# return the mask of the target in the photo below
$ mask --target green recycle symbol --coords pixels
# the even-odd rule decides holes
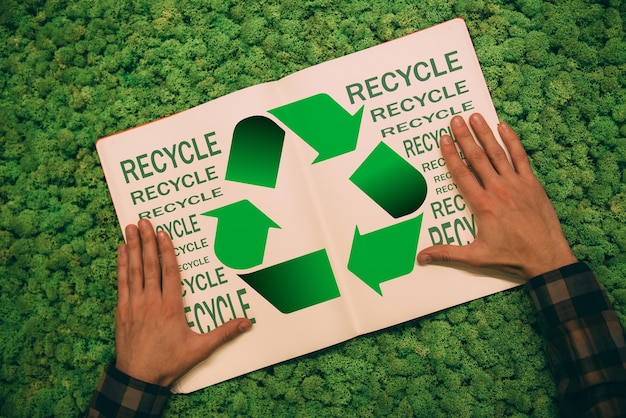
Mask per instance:
[[[321,249],[254,272],[238,275],[249,285],[282,313],[291,313],[341,296],[326,250]],[[319,154],[313,164],[355,151],[364,107],[352,115],[327,94],[318,94],[268,111]],[[382,296],[380,284],[413,271],[423,213],[415,217],[363,235],[356,226],[347,268],[368,286]],[[424,202],[427,192],[426,182],[421,173],[384,143],[380,142],[350,177],[351,182],[395,219],[416,212]],[[263,116],[253,116],[240,121],[235,127],[225,176],[225,180],[271,188],[275,188],[283,147],[285,131],[272,120]],[[216,257],[226,266],[240,270],[253,268],[262,264],[269,229],[281,227],[248,200],[242,200],[201,214],[219,219],[214,244]]]

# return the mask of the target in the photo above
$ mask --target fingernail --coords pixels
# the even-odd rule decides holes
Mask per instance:
[[[480,123],[484,122],[484,119],[482,115],[478,113],[475,113],[471,115],[470,118],[474,123]]]
[[[137,235],[137,228],[133,225],[128,225],[125,229],[126,234],[126,238],[133,237]]]
[[[429,264],[433,261],[431,256],[427,254],[423,254],[425,255],[421,255],[418,259],[418,262],[423,265]]]
[[[453,117],[450,123],[451,126],[454,127],[462,127],[463,125],[463,121],[461,117],[460,116],[457,116]]]
[[[441,137],[440,141],[440,145],[448,146],[453,144],[452,138],[450,136],[446,135],[445,135]]]
[[[505,122],[500,122],[499,124],[499,128],[500,127],[505,130],[511,130],[511,127]]]
[[[243,333],[250,329],[252,325],[251,321],[243,321],[239,323],[238,328],[239,332]]]

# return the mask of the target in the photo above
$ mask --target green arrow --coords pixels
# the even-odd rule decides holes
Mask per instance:
[[[232,143],[225,178],[227,180],[274,188],[276,183],[283,145],[285,132],[273,120],[260,116],[252,116],[239,122],[234,129]]]
[[[427,184],[422,174],[382,141],[363,162],[350,178],[351,181],[394,218],[398,218],[416,211],[423,203],[427,194]]]
[[[356,147],[364,107],[360,108],[353,116],[327,94],[318,94],[268,111],[275,116],[286,125],[303,140],[318,152],[318,156],[313,163],[315,163],[353,151]]]
[[[325,249],[314,252],[259,271],[247,274],[241,274],[240,277],[283,314],[291,313],[341,296]]]
[[[216,255],[223,264],[231,268],[240,269],[250,268],[262,264],[266,243],[269,228],[281,228],[248,200],[241,201],[201,214],[218,218],[218,222],[214,246]]]
[[[348,265],[348,269],[375,291],[382,296],[382,292],[380,288],[380,283],[402,276],[411,272],[414,268],[423,215],[422,213],[415,218],[361,236],[357,226],[355,233]]]

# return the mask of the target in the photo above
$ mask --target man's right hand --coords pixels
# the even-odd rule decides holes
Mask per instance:
[[[420,264],[458,262],[477,267],[488,267],[515,274],[526,280],[538,275],[577,262],[563,234],[561,226],[553,207],[543,188],[533,173],[526,153],[517,134],[505,123],[499,124],[498,131],[511,157],[512,164],[481,114],[472,114],[468,120],[482,147],[477,144],[472,133],[462,117],[456,115],[451,122],[452,132],[471,168],[461,159],[452,139],[448,136],[443,136],[440,141],[442,153],[452,177],[475,217],[477,232],[474,242],[467,246],[438,245],[423,250],[417,255]]]

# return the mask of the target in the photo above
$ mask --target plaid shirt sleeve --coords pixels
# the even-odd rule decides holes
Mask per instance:
[[[114,365],[110,364],[105,370],[93,395],[89,409],[86,416],[90,418],[95,417],[135,417],[139,418],[160,417],[170,394],[170,388],[144,382],[133,378],[118,370]]]
[[[547,355],[557,382],[562,402],[562,413],[567,416],[602,417],[626,417],[626,346],[624,330],[601,285],[587,265],[583,263],[576,263],[531,279],[527,285],[536,308],[545,334]]]

